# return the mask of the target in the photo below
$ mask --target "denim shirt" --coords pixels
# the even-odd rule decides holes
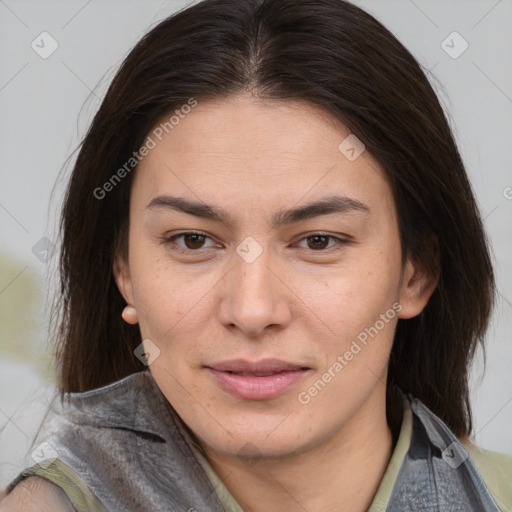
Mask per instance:
[[[34,444],[39,447],[38,456],[39,475],[44,476],[45,467],[50,470],[56,458],[80,477],[101,504],[96,510],[121,511],[146,511],[225,512],[217,493],[178,424],[166,407],[165,399],[148,370],[129,376],[110,385],[83,393],[67,393],[63,403],[55,396],[43,426]],[[418,400],[408,395],[413,418],[411,442],[397,476],[386,511],[473,512],[501,512],[479,472],[463,446],[443,422]],[[9,491],[32,471],[26,469],[7,487]]]
[[[445,424],[420,401],[409,396],[413,417],[413,428],[410,446],[398,474],[387,509],[389,511],[471,512],[475,511],[496,512],[500,510],[471,458],[463,446]]]

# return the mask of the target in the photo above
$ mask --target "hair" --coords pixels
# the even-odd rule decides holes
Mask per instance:
[[[157,122],[191,100],[224,99],[234,94],[248,92],[261,99],[304,100],[334,115],[359,138],[384,169],[391,185],[396,205],[403,260],[411,257],[426,273],[440,278],[428,303],[419,316],[398,322],[388,368],[388,386],[395,385],[421,400],[459,436],[469,435],[472,429],[468,382],[469,368],[478,346],[482,346],[495,296],[495,284],[488,244],[472,189],[442,106],[419,63],[394,35],[369,14],[345,0],[203,0],[161,21],[136,44],[119,68],[83,140],[67,188],[61,216],[60,294],[54,307],[57,364],[61,394],[70,391],[85,391],[102,386],[146,368],[133,354],[141,339],[139,327],[126,324],[120,316],[125,304],[113,277],[113,262],[119,251],[126,255],[131,182],[136,168],[117,183],[101,200],[95,194],[137,151]]]

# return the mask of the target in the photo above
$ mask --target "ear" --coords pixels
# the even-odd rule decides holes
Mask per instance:
[[[398,315],[402,319],[412,318],[420,314],[427,304],[438,283],[439,278],[439,274],[435,275],[427,271],[416,262],[409,258],[405,265],[399,297],[399,301],[402,307]]]
[[[134,303],[133,298],[133,291],[131,278],[129,266],[125,259],[119,255],[115,259],[113,265],[113,273],[115,281],[120,292],[127,304],[133,306]]]

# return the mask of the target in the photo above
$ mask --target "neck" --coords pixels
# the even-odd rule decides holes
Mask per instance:
[[[246,512],[302,511],[317,512],[328,510],[340,512],[364,512],[369,508],[388,465],[393,449],[393,437],[386,420],[385,398],[376,393],[371,396],[355,417],[331,436],[315,447],[289,457],[260,459],[250,464],[235,457],[214,451],[205,446],[204,451],[208,460],[227,488]]]

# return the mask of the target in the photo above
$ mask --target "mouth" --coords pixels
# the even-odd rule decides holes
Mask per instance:
[[[306,374],[310,372],[311,368],[278,360],[266,360],[254,363],[243,360],[232,360],[205,367],[213,377],[217,385],[230,394],[238,398],[257,401],[268,400],[278,397],[302,379]]]
[[[234,375],[237,375],[247,377],[265,377],[279,374],[280,373],[284,373],[285,370],[277,372],[252,372],[254,373],[248,372],[238,372],[228,371],[226,372]]]

